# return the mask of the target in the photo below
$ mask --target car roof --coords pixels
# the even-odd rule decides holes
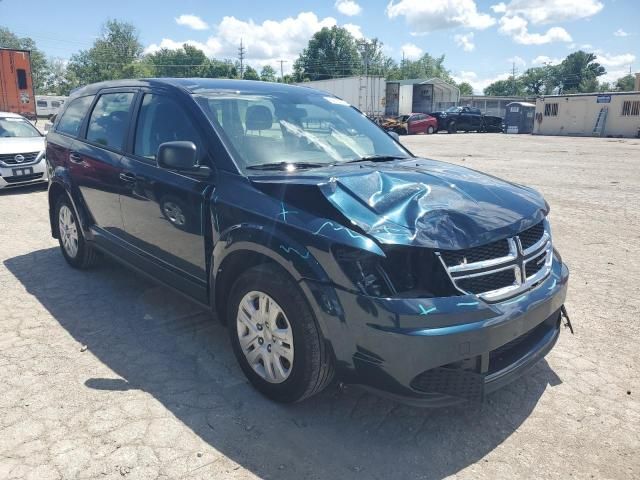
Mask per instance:
[[[297,86],[280,83],[246,80],[200,78],[149,78],[145,79],[136,79],[108,81],[91,84],[72,91],[71,96],[81,96],[95,94],[101,89],[110,88],[143,87],[172,87],[189,93],[226,92],[232,91],[240,93],[255,94],[292,93],[313,93],[326,96],[333,96],[327,93],[315,90],[309,87]]]
[[[6,112],[0,111],[0,117],[11,118],[20,118],[26,120],[26,118],[21,115],[11,112]]]

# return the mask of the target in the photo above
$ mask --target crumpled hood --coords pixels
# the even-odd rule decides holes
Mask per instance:
[[[382,243],[413,245],[432,248],[453,249],[469,248],[513,235],[539,222],[548,212],[548,206],[540,194],[530,188],[508,182],[470,169],[447,163],[422,159],[411,159],[401,162],[370,165],[359,164],[304,171],[297,175],[278,178],[277,183],[316,184],[330,204],[367,234]]]

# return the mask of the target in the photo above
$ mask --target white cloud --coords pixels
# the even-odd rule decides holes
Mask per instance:
[[[462,27],[477,29],[485,29],[495,24],[495,19],[489,15],[477,11],[475,0],[399,0],[395,3],[391,0],[386,9],[387,18],[404,17],[409,26],[413,29],[413,34],[425,34],[435,30]]]
[[[508,63],[513,64],[514,64],[518,67],[522,67],[526,66],[527,62],[522,58],[516,55],[516,56],[507,59]]]
[[[613,68],[626,66],[627,67],[635,62],[636,56],[630,53],[615,55],[600,52],[596,53],[597,57],[596,62],[606,67]]]
[[[354,37],[357,39],[362,39],[365,37],[364,36],[359,25],[348,23],[341,26],[344,28]]]
[[[356,2],[352,0],[336,0],[335,4],[335,8],[342,14],[348,16],[354,16],[359,15],[362,11],[362,7]]]
[[[531,60],[531,65],[538,66],[547,65],[556,65],[562,62],[562,59],[558,58],[554,58],[544,55],[540,55]]]
[[[401,51],[403,52],[405,57],[410,60],[414,60],[419,58],[422,55],[423,51],[421,48],[412,43],[406,43],[401,47]]]
[[[163,39],[158,43],[151,44],[145,49],[146,53],[157,51],[161,48],[178,48],[184,43],[200,48],[209,56],[234,59],[237,57],[237,51],[241,38],[246,49],[246,61],[253,66],[261,67],[267,64],[275,66],[280,59],[286,60],[285,67],[286,72],[291,71],[293,63],[307,44],[312,35],[324,27],[331,27],[337,24],[336,19],[332,17],[320,19],[312,12],[303,12],[294,17],[289,17],[279,20],[267,20],[261,23],[257,23],[251,20],[246,21],[238,19],[232,16],[226,16],[216,25],[211,26],[214,32],[206,41]]]
[[[195,15],[188,14],[184,14],[174,19],[178,25],[186,26],[194,30],[206,30],[210,27],[206,22],[199,17]]]
[[[555,27],[549,28],[544,34],[536,33],[530,33],[528,29],[528,21],[522,17],[516,15],[512,16],[506,15],[500,18],[499,32],[509,36],[517,43],[525,45],[538,45],[561,41],[564,42],[570,42],[572,39],[569,33],[562,27]]]
[[[499,80],[505,80],[509,78],[509,74],[507,73],[500,74],[492,77],[484,77],[480,78],[474,71],[461,71],[456,74],[452,75],[452,77],[457,83],[466,82],[470,84],[473,88],[474,94],[482,94],[485,88],[492,83]]]
[[[540,24],[557,23],[572,20],[590,17],[600,12],[604,6],[602,2],[598,0],[512,0],[507,4],[502,2],[492,6],[492,10],[497,13],[503,13],[508,16],[522,16],[528,20],[533,24]]]
[[[620,28],[614,32],[614,36],[619,37],[625,37],[629,36],[629,33]]]
[[[464,51],[469,52],[473,51],[475,48],[475,44],[473,43],[474,33],[470,32],[466,34],[457,34],[454,36],[454,40],[458,46],[460,46]]]

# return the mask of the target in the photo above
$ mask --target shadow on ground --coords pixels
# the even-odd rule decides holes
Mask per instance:
[[[524,378],[489,397],[486,403],[431,410],[413,408],[382,399],[353,387],[342,390],[332,387],[318,396],[301,404],[284,406],[272,403],[255,392],[246,382],[235,362],[227,337],[227,332],[203,310],[165,288],[157,286],[121,266],[106,262],[94,270],[83,272],[69,269],[56,247],[5,260],[5,266],[68,332],[120,378],[89,378],[79,387],[114,392],[136,389],[146,391],[203,440],[242,466],[263,478],[345,478],[353,475],[363,478],[442,478],[480,460],[511,435],[530,414],[547,386],[560,381],[544,360]]]

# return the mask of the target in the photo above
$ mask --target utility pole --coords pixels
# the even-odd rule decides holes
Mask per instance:
[[[404,73],[405,67],[405,53],[403,49],[402,54],[401,69],[401,73],[402,79],[405,79],[405,71]]]
[[[246,50],[243,45],[243,40],[241,37],[240,46],[238,50],[240,65],[240,79],[243,79],[243,63],[245,55],[245,50]]]
[[[281,72],[281,82],[284,83],[283,65],[284,63],[288,63],[286,62],[288,61],[280,59],[282,60],[279,60]]]
[[[512,81],[512,95],[516,95],[517,91],[516,90],[516,76],[517,72],[515,64],[515,62],[513,62],[512,65],[512,73],[511,77]]]

